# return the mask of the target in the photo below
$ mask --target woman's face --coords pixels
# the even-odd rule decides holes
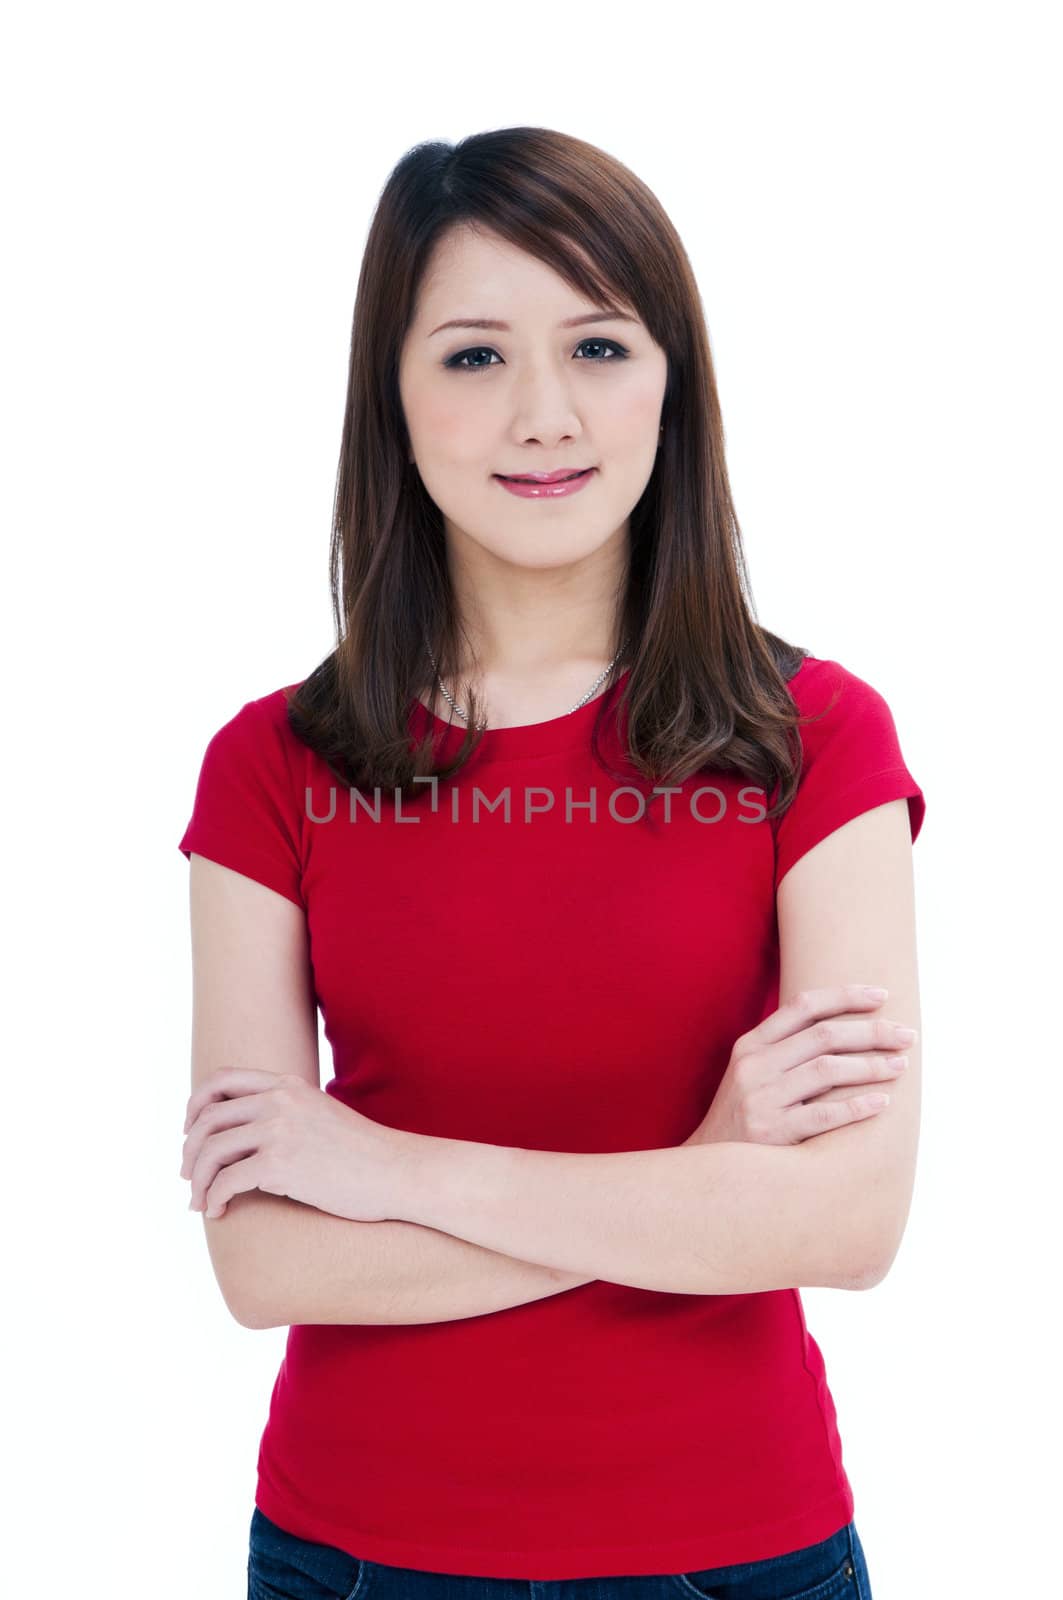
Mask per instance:
[[[643,492],[655,465],[668,360],[641,321],[614,317],[592,321],[600,311],[546,265],[495,236],[463,226],[450,230],[438,243],[421,288],[417,310],[402,348],[398,382],[413,457],[427,492],[443,514],[448,541],[462,555],[474,555],[465,540],[497,560],[532,570],[566,566],[626,545],[629,514]],[[558,470],[596,469],[579,492],[557,497],[525,498],[509,493],[496,476]],[[439,327],[455,318],[506,323],[506,328]]]

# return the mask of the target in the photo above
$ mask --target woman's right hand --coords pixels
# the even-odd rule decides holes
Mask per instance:
[[[857,985],[800,992],[736,1041],[725,1074],[702,1122],[683,1143],[752,1142],[763,1144],[796,1144],[837,1127],[875,1115],[883,1107],[868,1095],[897,1078],[908,1064],[902,1053],[915,1040],[900,1038],[897,1024],[884,1018],[840,1018],[838,1014],[881,1007],[884,998]]]

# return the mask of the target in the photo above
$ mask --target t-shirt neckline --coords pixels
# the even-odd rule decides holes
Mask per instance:
[[[611,690],[607,686],[576,710],[536,723],[484,730],[474,760],[486,761],[544,755],[590,745],[591,732],[603,699]],[[443,752],[448,757],[459,748],[465,736],[466,724],[455,712],[449,722],[430,711],[418,698],[412,702],[412,716],[417,719],[417,730],[420,735],[428,725],[442,744]],[[625,668],[611,689],[619,694],[630,672],[630,668]]]

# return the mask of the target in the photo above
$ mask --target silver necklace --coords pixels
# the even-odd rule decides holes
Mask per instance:
[[[581,699],[562,715],[569,715],[583,706],[592,697],[596,690],[605,679],[620,656],[624,648],[623,643],[617,653]],[[435,659],[429,648],[427,652],[432,665],[436,682],[445,699],[463,720],[468,721],[467,713],[458,705],[442,682]],[[481,731],[486,729],[488,725],[485,721],[476,725]]]

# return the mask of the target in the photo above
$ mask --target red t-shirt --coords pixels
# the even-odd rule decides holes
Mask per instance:
[[[397,808],[392,792],[350,794],[288,728],[283,688],[247,704],[210,739],[181,845],[262,882],[306,911],[315,984],[335,1067],[326,1091],[379,1122],[419,1134],[555,1151],[602,1152],[678,1146],[702,1119],[738,1037],[779,1005],[775,885],[806,851],[857,813],[906,796],[913,839],[923,820],[924,796],[904,763],[891,712],[879,692],[834,661],[807,657],[789,684],[800,711],[819,710],[841,689],[825,719],[802,729],[805,769],[790,811],[765,827],[763,794],[735,774],[700,774],[645,810],[638,787],[622,789],[592,760],[589,734],[601,700],[543,723],[488,731],[473,764]],[[855,1509],[820,1348],[807,1331],[799,1290],[724,1295],[670,1294],[599,1281],[497,1312],[431,1324],[292,1326],[259,1447],[256,1505],[289,1532],[377,1563],[462,1575],[543,1580],[682,1572],[763,1559],[826,1539],[851,1519]],[[411,733],[431,727],[447,752],[464,733],[411,703]],[[608,724],[603,747],[615,766],[625,756]]]

